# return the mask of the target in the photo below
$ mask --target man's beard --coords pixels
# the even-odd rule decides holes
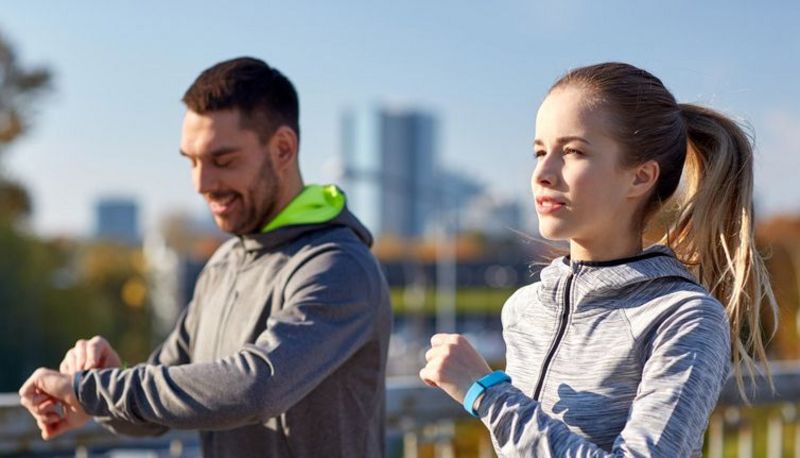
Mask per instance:
[[[244,195],[235,191],[212,193],[208,196],[214,199],[223,199],[233,193],[241,206],[239,221],[228,221],[236,224],[226,229],[224,221],[217,221],[218,226],[224,231],[236,235],[244,235],[257,233],[276,216],[276,210],[280,188],[271,160],[268,156],[264,161],[259,174],[252,187],[245,191],[249,199],[246,200]]]

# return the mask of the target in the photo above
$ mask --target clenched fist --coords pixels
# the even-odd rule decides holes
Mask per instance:
[[[466,338],[458,334],[436,334],[431,339],[431,348],[427,351],[425,357],[428,364],[418,373],[421,379],[430,386],[439,387],[458,402],[462,403],[468,389],[476,380],[492,371],[484,358],[478,353]]]

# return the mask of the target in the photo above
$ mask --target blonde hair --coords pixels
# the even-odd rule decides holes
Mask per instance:
[[[613,121],[614,137],[623,146],[622,167],[631,167],[653,159],[659,163],[659,179],[634,222],[643,234],[655,230],[654,241],[669,246],[709,292],[724,305],[729,318],[735,378],[742,398],[747,401],[742,372],[743,365],[753,380],[760,363],[764,364],[767,378],[772,386],[765,348],[770,337],[762,327],[762,304],[766,305],[777,327],[777,305],[764,262],[755,246],[753,200],[753,149],[751,139],[737,123],[719,112],[692,104],[678,104],[660,80],[648,72],[628,64],[611,62],[573,69],[558,80],[549,91],[568,85],[586,89],[593,105],[604,109]]]
[[[763,326],[761,305],[766,305],[775,327],[778,321],[778,307],[763,258],[757,250],[755,240],[753,194],[753,149],[751,139],[735,121],[712,109],[691,104],[680,104],[681,112],[686,121],[688,133],[687,156],[683,171],[683,188],[675,201],[673,222],[659,242],[671,246],[683,263],[692,270],[702,285],[726,307],[731,326],[732,356],[737,385],[743,398],[748,399],[743,382],[742,371],[743,365],[752,379],[756,375],[758,363],[763,363],[770,386],[774,389],[770,375],[765,346],[776,330],[774,326],[769,336]]]

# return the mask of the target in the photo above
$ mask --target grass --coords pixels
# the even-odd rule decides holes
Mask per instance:
[[[504,303],[516,288],[501,288],[495,289],[474,287],[476,288],[460,288],[455,291],[455,306],[457,314],[499,314]],[[390,293],[394,311],[397,314],[415,313],[434,314],[436,310],[436,289],[430,289],[419,294],[403,288],[392,288]]]

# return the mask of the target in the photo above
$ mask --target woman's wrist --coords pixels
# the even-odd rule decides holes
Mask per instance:
[[[472,406],[473,412],[477,412],[483,399],[485,396],[485,391],[479,395],[475,400]]]
[[[476,380],[469,388],[463,401],[463,405],[466,411],[471,415],[476,417],[478,416],[477,409],[484,396],[487,389],[495,385],[506,382],[511,382],[511,378],[504,372],[498,370],[487,374]]]

